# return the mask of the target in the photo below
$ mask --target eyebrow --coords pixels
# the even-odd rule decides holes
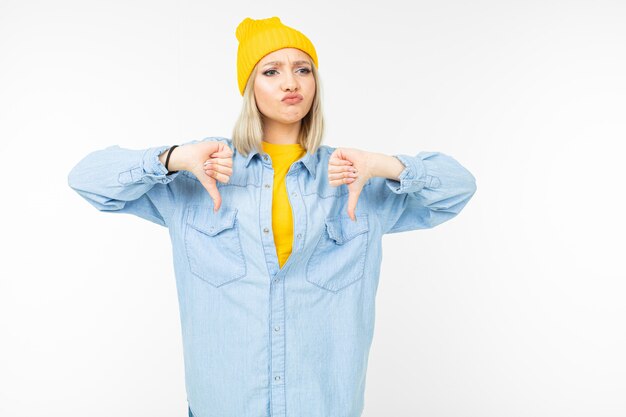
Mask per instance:
[[[271,61],[264,64],[262,65],[264,66],[273,65],[280,66],[284,63],[281,61]],[[310,65],[310,62],[308,61],[303,60],[293,61],[292,65],[297,65],[306,64]]]

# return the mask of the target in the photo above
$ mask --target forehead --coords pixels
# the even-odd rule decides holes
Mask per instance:
[[[288,48],[283,48],[272,52],[264,56],[260,61],[260,65],[264,64],[271,61],[291,62],[296,61],[306,61],[307,63],[311,63],[311,59],[308,54],[299,49],[290,47]]]

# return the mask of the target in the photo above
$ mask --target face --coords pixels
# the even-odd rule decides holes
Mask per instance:
[[[256,103],[263,117],[284,124],[289,124],[297,122],[303,118],[310,110],[315,93],[315,80],[311,70],[312,60],[307,53],[295,48],[284,48],[266,55],[260,61],[255,75],[254,90]],[[285,95],[293,93],[299,96],[297,100],[284,100]]]

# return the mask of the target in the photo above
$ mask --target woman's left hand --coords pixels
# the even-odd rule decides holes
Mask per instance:
[[[354,221],[356,220],[355,211],[358,199],[363,188],[368,179],[373,176],[374,153],[351,148],[338,148],[330,155],[328,170],[328,178],[331,185],[336,187],[346,183],[349,191],[347,212],[350,218]]]

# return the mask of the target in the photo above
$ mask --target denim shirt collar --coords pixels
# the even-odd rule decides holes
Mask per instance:
[[[314,179],[316,176],[316,171],[318,159],[319,148],[318,151],[313,154],[308,152],[301,158],[297,162],[303,163],[313,177]],[[250,152],[246,158],[245,163],[246,168],[255,155],[258,155],[259,159],[262,155],[258,149],[254,148]]]

